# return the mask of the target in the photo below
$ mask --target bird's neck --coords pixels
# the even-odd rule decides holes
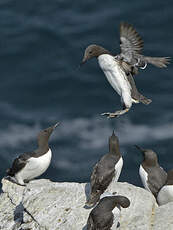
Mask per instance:
[[[121,156],[119,148],[119,146],[115,145],[117,146],[110,145],[109,148],[109,153],[113,155],[115,155],[119,157]]]
[[[104,48],[100,46],[99,45],[99,49],[97,51],[96,57],[98,58],[100,55],[107,54],[111,55],[111,53],[107,50]]]
[[[43,154],[47,152],[48,152],[49,148],[49,147],[48,143],[44,144],[40,144],[38,145],[38,149],[35,151],[37,155],[38,154]]]
[[[144,163],[143,161],[143,166],[146,167],[154,167],[158,165],[158,164],[157,160],[153,160],[145,159]]]

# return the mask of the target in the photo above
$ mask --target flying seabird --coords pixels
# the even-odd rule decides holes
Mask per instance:
[[[123,108],[122,110],[116,111],[112,113],[110,112],[102,113],[102,115],[106,115],[109,118],[113,118],[121,115],[129,111],[133,103],[138,103],[142,102],[142,103],[147,105],[151,103],[151,99],[149,99],[144,96],[138,91],[136,87],[135,82],[132,76],[138,73],[138,68],[144,69],[148,62],[156,66],[161,68],[166,67],[170,59],[167,57],[148,57],[141,54],[143,47],[143,42],[140,36],[133,27],[133,26],[127,23],[120,23],[120,43],[121,53],[118,55],[113,55],[107,50],[101,46],[93,44],[88,46],[85,50],[84,56],[81,64],[84,64],[88,60],[94,57],[98,58],[98,62],[106,77],[109,82],[116,92],[120,95]]]

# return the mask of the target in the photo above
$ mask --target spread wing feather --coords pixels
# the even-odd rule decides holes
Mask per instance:
[[[131,74],[136,75],[138,71],[137,67],[142,68],[140,69],[145,69],[148,63],[160,68],[165,68],[170,62],[170,57],[150,57],[144,56],[141,54],[143,49],[144,43],[141,37],[137,32],[132,25],[124,22],[123,21],[120,25],[120,45],[121,51],[120,55],[115,56],[117,57],[133,66],[135,68]]]
[[[127,23],[123,22],[120,25],[120,39],[121,55],[124,59],[126,61],[130,63],[132,63],[135,56],[135,54],[139,54],[141,53],[143,48],[143,44],[144,44],[142,39],[140,36],[133,27],[133,26]]]

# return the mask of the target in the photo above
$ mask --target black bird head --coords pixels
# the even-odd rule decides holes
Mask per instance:
[[[85,51],[84,56],[82,61],[80,65],[84,64],[85,62],[94,57],[97,57],[101,55],[102,54],[107,54],[110,52],[108,51],[102,47],[94,44],[90,45],[85,49]]]
[[[158,160],[157,155],[153,150],[149,149],[144,149],[136,145],[134,146],[141,151],[144,157],[144,160],[147,165],[154,165],[158,163]]]
[[[46,145],[48,146],[48,141],[50,136],[55,129],[60,123],[59,122],[57,123],[56,124],[41,131],[40,132],[38,135],[38,143],[39,147],[42,147]]]

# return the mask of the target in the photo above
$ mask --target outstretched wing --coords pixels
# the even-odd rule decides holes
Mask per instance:
[[[124,59],[123,60],[133,65],[134,64],[135,64],[137,60],[135,59],[135,55],[141,54],[143,47],[143,41],[139,34],[136,31],[133,27],[133,26],[127,23],[123,22],[120,25],[120,44],[121,52],[120,56]]]
[[[27,161],[34,153],[34,152],[30,153],[25,153],[21,155],[14,160],[11,168],[7,170],[7,174],[10,176],[13,176],[18,172],[26,165]]]

